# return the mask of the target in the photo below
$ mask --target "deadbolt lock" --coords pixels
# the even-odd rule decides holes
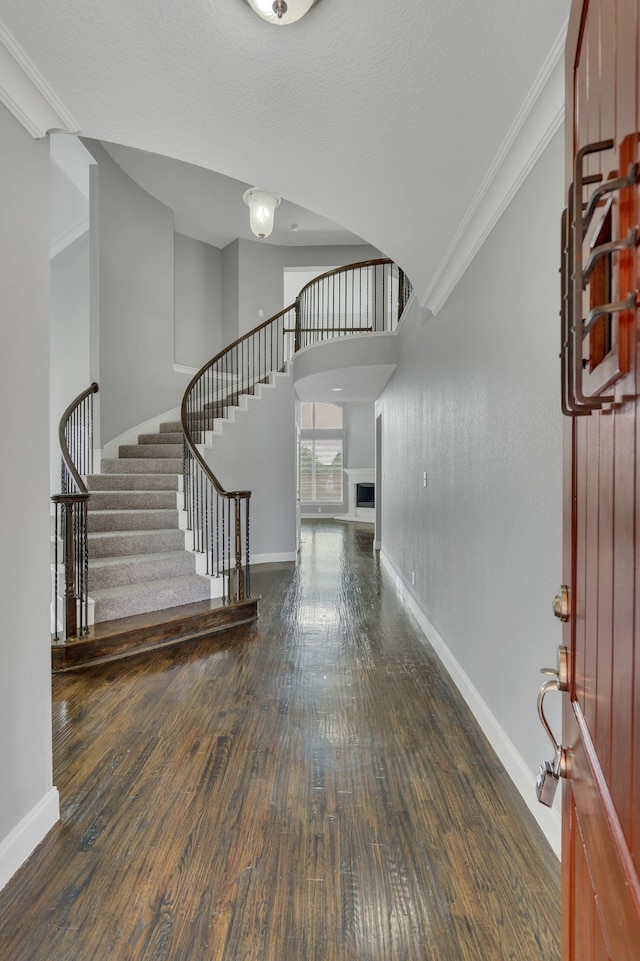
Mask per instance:
[[[570,615],[570,596],[568,586],[562,585],[558,594],[555,595],[553,601],[553,612],[555,616],[563,622],[568,622]]]
[[[548,807],[552,807],[559,782],[560,774],[560,757],[558,754],[553,762],[546,761],[541,764],[536,780],[536,794],[539,802]]]

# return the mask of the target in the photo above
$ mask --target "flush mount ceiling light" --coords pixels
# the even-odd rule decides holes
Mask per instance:
[[[243,195],[243,200],[250,210],[250,224],[252,232],[260,239],[264,239],[271,234],[274,223],[274,212],[281,202],[281,198],[273,193],[255,187],[247,190]]]
[[[258,15],[267,22],[277,25],[286,25],[294,23],[303,17],[318,0],[245,0]]]

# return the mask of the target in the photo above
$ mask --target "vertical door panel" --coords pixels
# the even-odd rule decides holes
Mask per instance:
[[[640,479],[638,413],[638,309],[611,312],[584,340],[585,381],[593,386],[606,369],[615,371],[614,384],[603,392],[614,398],[587,416],[571,417],[565,427],[564,578],[571,590],[571,618],[562,635],[570,653],[570,690],[563,705],[563,734],[567,762],[563,809],[563,961],[635,961],[640,950],[640,761],[640,575],[636,559],[640,538]],[[573,4],[567,39],[567,106],[568,184],[573,180],[573,158],[583,146],[612,139],[613,147],[590,154],[585,163],[585,176],[605,180],[626,175],[632,163],[640,161],[638,103],[639,74],[638,0],[577,0]],[[639,225],[640,203],[638,184],[603,196],[581,247],[582,228],[576,227],[577,278],[594,249],[610,241],[618,242]],[[600,267],[587,280],[583,301],[575,305],[578,320],[603,303],[626,301],[630,292],[640,290],[637,246],[624,251],[606,251]],[[596,182],[586,185],[577,210],[597,186]]]

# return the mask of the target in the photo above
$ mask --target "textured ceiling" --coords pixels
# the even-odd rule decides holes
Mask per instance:
[[[264,23],[240,0],[0,0],[0,18],[79,124],[83,135],[170,156],[251,184],[260,185],[347,228],[393,258],[405,268],[420,293],[426,289],[566,20],[570,0],[438,0],[407,0],[393,5],[386,0],[321,0],[301,22],[282,29]]]

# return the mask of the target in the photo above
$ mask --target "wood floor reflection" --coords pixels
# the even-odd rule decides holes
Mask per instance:
[[[484,961],[558,959],[558,865],[513,786],[374,557],[371,534],[364,525],[315,522],[304,526],[300,563],[256,568],[251,587],[263,595],[258,624],[148,657],[104,665],[54,679],[55,782],[61,793],[62,820],[0,895],[0,958],[5,961]]]

